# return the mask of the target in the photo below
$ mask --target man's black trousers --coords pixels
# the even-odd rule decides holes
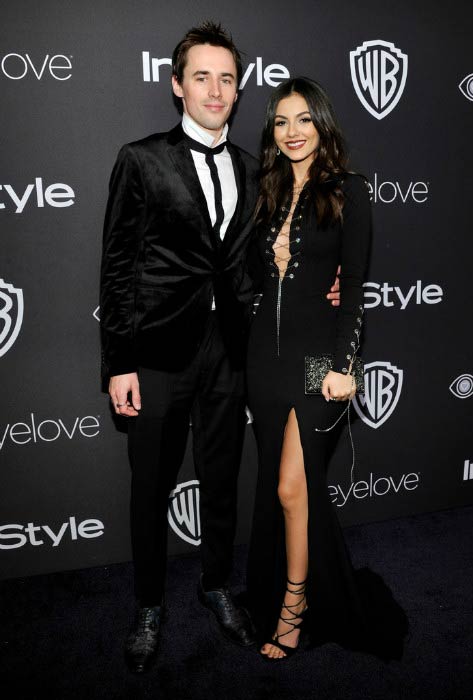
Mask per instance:
[[[204,585],[207,590],[225,585],[231,570],[233,545],[236,523],[237,481],[246,421],[245,408],[245,386],[243,369],[235,369],[228,359],[215,317],[212,311],[200,347],[191,363],[183,370],[172,372],[140,368],[138,372],[142,406],[138,417],[129,418],[128,445],[132,474],[131,497],[131,531],[135,578],[135,594],[141,606],[158,606],[163,598],[167,556],[167,514],[169,493],[174,488],[185,450],[191,415],[193,438],[193,452],[196,475],[200,482],[201,553]]]

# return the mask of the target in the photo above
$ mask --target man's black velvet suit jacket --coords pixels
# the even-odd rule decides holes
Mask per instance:
[[[245,271],[245,254],[253,224],[253,214],[257,191],[257,160],[228,141],[227,146],[233,162],[238,194],[236,211],[222,241],[212,229],[207,206],[185,136],[180,125],[169,132],[154,135],[124,146],[120,151],[112,173],[105,219],[101,279],[101,318],[104,376],[133,372],[140,366],[173,371],[185,367],[195,354],[201,340],[214,296],[219,324],[228,353],[235,366],[241,366],[244,360],[247,326],[251,311],[251,285]]]

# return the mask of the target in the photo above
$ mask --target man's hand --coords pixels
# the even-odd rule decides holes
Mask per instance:
[[[337,307],[340,305],[339,279],[340,269],[340,265],[337,270],[335,281],[333,285],[330,289],[330,293],[326,295],[331,302],[332,306]]]
[[[120,375],[112,376],[109,384],[109,393],[116,414],[129,417],[138,415],[138,412],[141,408],[141,400],[139,388],[138,374],[136,372]],[[128,397],[131,392],[131,403]]]

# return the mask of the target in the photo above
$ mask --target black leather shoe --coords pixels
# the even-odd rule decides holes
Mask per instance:
[[[244,647],[248,647],[255,644],[255,632],[248,613],[242,608],[237,606],[227,588],[220,588],[209,591],[204,591],[202,584],[202,575],[198,585],[198,596],[199,600],[202,604],[213,612],[223,632],[231,641]]]
[[[136,673],[142,673],[148,669],[156,654],[157,650],[160,624],[162,620],[162,606],[146,607],[139,608],[136,621],[127,638],[125,649],[125,655],[129,669]]]

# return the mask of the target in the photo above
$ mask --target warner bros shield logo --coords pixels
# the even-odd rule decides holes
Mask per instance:
[[[408,68],[408,57],[395,47],[393,43],[380,40],[374,40],[365,42],[355,50],[350,52],[350,64],[352,81],[357,95],[363,105],[371,115],[380,120],[392,111],[398,103],[402,95],[406,83]]]
[[[24,307],[23,300],[23,293],[21,289],[18,289],[0,279],[0,357],[6,353],[14,343],[19,333],[22,324]]]
[[[192,480],[180,484],[169,494],[168,522],[175,533],[183,540],[195,546],[200,545],[201,541],[200,508],[200,501],[199,480]]]
[[[353,400],[353,404],[358,414],[366,424],[375,429],[380,427],[392,414],[398,402],[401,393],[403,381],[403,371],[390,363],[380,361],[366,364],[364,373],[365,381],[365,395],[356,395]]]

